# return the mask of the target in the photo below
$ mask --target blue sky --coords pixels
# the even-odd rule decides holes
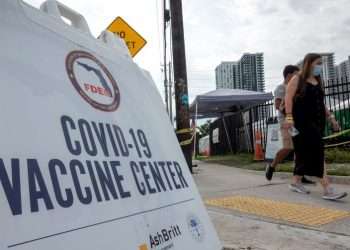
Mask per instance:
[[[191,101],[198,94],[215,89],[215,76],[214,69],[222,61],[234,61],[239,59],[244,52],[264,52],[266,89],[270,91],[283,80],[281,72],[285,64],[292,64],[298,61],[308,52],[334,52],[336,56],[336,63],[343,61],[350,53],[350,18],[349,14],[350,6],[350,1],[346,0],[215,0],[183,0],[184,23],[186,46],[189,93]],[[163,93],[162,73],[160,69],[162,54],[161,34],[161,16],[162,0],[135,0],[131,1],[119,0],[62,0],[60,1],[84,15],[87,20],[94,35],[98,36],[116,16],[121,16],[135,28],[148,42],[145,48],[135,57],[135,61],[142,67],[150,71],[161,94]],[[24,1],[37,7],[44,1],[40,0],[26,0]]]

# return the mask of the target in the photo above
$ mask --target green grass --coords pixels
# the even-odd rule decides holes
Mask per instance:
[[[253,154],[245,153],[240,153],[233,155],[225,155],[205,157],[197,157],[197,159],[210,163],[215,163],[233,167],[251,170],[261,171],[265,171],[266,162],[255,162],[253,158]],[[326,153],[327,166],[329,175],[350,176],[350,152],[343,150],[327,150]],[[293,162],[289,161],[290,162],[285,162],[278,165],[277,172],[293,172],[294,166]]]
[[[219,162],[236,163],[240,163],[241,165],[245,165],[253,163],[253,156],[252,154],[244,153],[239,153],[241,154],[229,155],[224,155],[212,156],[206,159],[207,161],[212,162]]]

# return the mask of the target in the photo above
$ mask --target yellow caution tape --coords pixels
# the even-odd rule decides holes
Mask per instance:
[[[185,146],[191,144],[193,140],[193,136],[192,138],[184,141],[180,142],[180,146]]]
[[[348,129],[343,131],[342,131],[331,135],[326,137],[323,137],[324,140],[335,138],[342,135],[346,134],[350,132],[350,129]]]
[[[185,128],[183,129],[178,130],[177,129],[176,134],[180,134],[191,133],[193,132],[193,129],[191,128]]]
[[[348,141],[344,142],[335,144],[325,145],[325,148],[329,148],[334,147],[341,146],[345,145],[350,144],[350,141]]]
[[[193,134],[191,138],[180,142],[180,146],[184,146],[188,145],[192,143],[195,137],[195,134]]]
[[[194,139],[195,134],[192,132],[194,132],[194,129],[190,128],[185,128],[183,129],[178,130],[177,129],[176,134],[182,134],[193,133],[192,136],[191,138],[180,142],[181,147],[182,146],[185,146],[191,144]]]

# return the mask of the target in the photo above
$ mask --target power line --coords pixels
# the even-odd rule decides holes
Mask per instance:
[[[164,95],[165,99],[166,107],[167,112],[169,113],[168,92],[168,84],[167,73],[168,75],[167,68],[167,37],[166,33],[167,25],[166,8],[166,0],[163,0],[163,6],[162,10],[163,14],[162,18],[163,22],[163,50],[164,62],[163,60],[164,66],[163,64],[164,70],[164,91],[165,91]]]
[[[173,52],[172,54],[173,49],[172,30],[172,26],[170,21],[169,23],[169,47],[170,51],[169,53],[170,57],[169,66],[169,106],[170,114],[169,112],[171,123],[173,124],[174,120],[173,122],[173,87],[175,84],[176,83],[172,80],[174,79],[172,72],[173,73],[174,66],[173,63]],[[171,14],[169,11],[170,15],[170,19],[171,18]],[[169,10],[170,8],[170,2],[169,4]],[[175,95],[175,90],[174,93]]]
[[[159,0],[156,0],[156,4],[157,16],[157,28],[158,34],[157,32],[158,38],[158,43],[159,53],[160,51],[159,56],[159,65],[163,64],[162,63],[162,59],[161,50],[162,52],[161,46],[162,42],[160,32],[160,23],[159,18],[160,20],[159,13]],[[161,74],[161,69],[159,69],[160,71]]]

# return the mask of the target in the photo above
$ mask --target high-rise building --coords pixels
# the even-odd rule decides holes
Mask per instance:
[[[336,82],[336,73],[334,59],[334,53],[320,53],[322,57],[322,63],[323,67],[322,72],[322,78],[324,82],[325,90],[325,94],[327,95],[331,95],[335,93],[336,91],[336,86],[335,88]]]
[[[264,64],[263,53],[249,54],[251,53],[244,53],[239,62],[240,70],[241,74],[240,75],[241,86],[239,86],[243,89],[257,91],[264,92],[265,88],[264,68]]]
[[[243,89],[263,92],[265,90],[264,69],[264,61],[262,53],[251,54],[249,53],[245,53],[238,62],[223,62],[215,68],[216,78],[216,88],[222,88]]]
[[[238,84],[237,78],[240,78],[237,74],[237,69],[238,65],[237,62],[221,62],[221,64],[217,66],[215,70],[216,78],[216,88],[237,88],[237,82]]]
[[[336,73],[336,77],[339,83],[348,83],[350,80],[350,57],[348,57],[348,59],[344,61],[335,67]]]
[[[337,80],[336,73],[336,69],[334,61],[334,53],[316,53],[320,55],[321,55],[322,61],[322,72],[321,77],[324,83],[325,88],[325,92],[327,95],[330,94],[334,93],[335,89],[334,85],[336,84],[336,78]],[[297,63],[298,67],[302,68],[303,64],[302,60]]]
[[[322,71],[322,77],[325,82],[330,81],[334,81],[336,78],[335,66],[334,59],[334,53],[321,53],[322,59],[323,70]]]
[[[316,53],[322,56],[322,64],[323,68],[322,69],[322,73],[321,77],[322,79],[325,83],[326,84],[330,81],[334,81],[336,78],[336,72],[334,60],[334,53]],[[303,60],[302,60],[298,62],[297,65],[300,68],[302,68],[303,64]]]
[[[350,87],[350,55],[347,60],[344,61],[335,67],[336,69],[336,75],[337,81],[336,81],[338,84],[332,88],[332,93],[336,93],[335,98],[337,98],[342,101],[349,99]]]

